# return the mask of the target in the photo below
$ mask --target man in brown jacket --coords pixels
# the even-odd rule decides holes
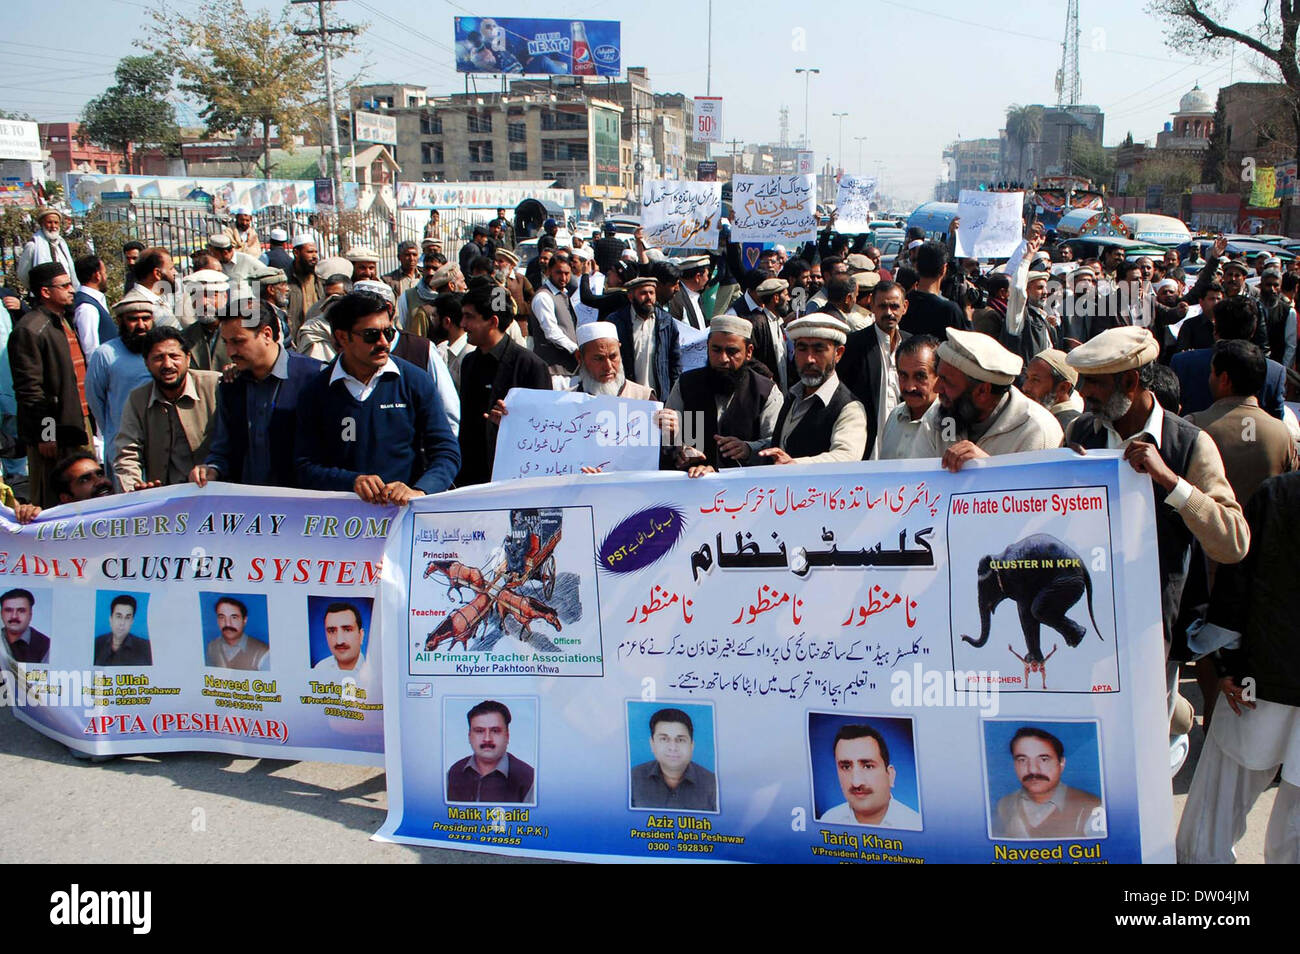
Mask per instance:
[[[1287,426],[1260,408],[1255,394],[1262,388],[1266,373],[1265,355],[1254,343],[1238,340],[1221,340],[1215,346],[1211,362],[1210,391],[1215,400],[1209,408],[1187,416],[1187,420],[1209,434],[1219,449],[1228,480],[1238,501],[1243,507],[1265,479],[1294,470],[1297,464],[1296,450]]]
[[[18,321],[7,343],[17,405],[18,435],[28,446],[29,492],[33,503],[44,508],[59,503],[52,486],[51,471],[55,462],[71,452],[89,448],[93,428],[85,395],[85,357],[67,314],[75,293],[71,278],[60,263],[34,265],[29,274],[30,289],[38,305]]]
[[[319,253],[313,236],[307,233],[300,233],[294,237],[292,245],[293,268],[289,278],[288,300],[286,310],[292,334],[296,334],[307,314],[317,302],[325,297],[322,279],[316,273],[316,266],[319,260]]]
[[[153,487],[185,483],[191,470],[206,460],[215,419],[216,390],[222,376],[217,372],[190,369],[189,346],[184,336],[170,328],[160,328],[150,333],[145,352],[146,364],[153,381],[133,390],[127,400],[111,454],[114,472],[124,492]]]

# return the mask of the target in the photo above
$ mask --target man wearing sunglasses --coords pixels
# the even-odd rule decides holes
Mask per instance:
[[[324,490],[351,490],[368,503],[403,505],[414,497],[449,488],[460,466],[460,449],[433,381],[427,372],[389,353],[396,333],[385,300],[375,295],[356,291],[342,297],[327,312],[338,353],[334,361],[305,386],[299,400],[299,427],[296,445],[297,468],[302,488]]]

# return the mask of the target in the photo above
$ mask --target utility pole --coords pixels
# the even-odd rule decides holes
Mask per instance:
[[[711,41],[712,35],[712,0],[708,0],[707,60],[706,75],[706,96],[711,96],[711,59],[712,45]]]
[[[736,166],[736,156],[741,152],[737,147],[743,144],[743,141],[733,138],[732,140],[724,142],[724,145],[730,146],[731,174],[733,178],[739,171]]]
[[[642,195],[642,186],[644,166],[642,159],[642,136],[641,127],[653,124],[650,120],[641,120],[640,115],[640,105],[635,99],[635,91],[632,91],[633,100],[634,120],[632,124],[634,128],[635,148],[634,184],[639,202]]]
[[[839,119],[837,157],[836,164],[839,170],[843,170],[842,145],[843,119],[850,114],[847,112],[833,112],[832,116]]]
[[[820,74],[820,68],[795,68],[795,74],[804,74],[805,80],[805,124],[803,142],[803,147],[806,151],[810,143],[808,130],[809,114],[809,82],[812,74]]]
[[[291,0],[292,4],[314,3],[318,6],[319,28],[312,30],[294,30],[295,35],[306,37],[317,37],[323,50],[325,66],[326,93],[330,122],[331,177],[334,191],[334,201],[336,210],[342,206],[340,164],[340,147],[338,133],[338,120],[332,71],[332,58],[329,36],[337,34],[355,35],[357,29],[349,26],[330,28],[326,26],[325,4],[334,0]]]

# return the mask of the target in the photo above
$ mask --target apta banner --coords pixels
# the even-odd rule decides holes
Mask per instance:
[[[1152,485],[1109,451],[1083,457],[1057,451],[970,464],[955,476],[929,462],[746,468],[691,481],[679,474],[644,473],[513,481],[418,499],[389,537],[382,588],[386,655],[388,819],[377,837],[409,843],[555,858],[785,862],[1170,862],[1174,855]]]
[[[385,539],[399,509],[366,504],[351,494],[305,492],[215,484],[161,488],[55,508],[25,527],[0,516],[6,537],[0,555],[0,609],[7,637],[1,644],[3,692],[21,720],[68,746],[95,756],[177,751],[211,751],[260,757],[382,764],[383,712],[377,597]]]

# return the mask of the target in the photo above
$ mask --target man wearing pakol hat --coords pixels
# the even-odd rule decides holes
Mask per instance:
[[[32,266],[27,281],[36,305],[17,322],[8,342],[8,357],[12,373],[17,412],[19,438],[28,445],[29,495],[36,506],[49,507],[59,502],[52,481],[55,462],[71,452],[89,450],[94,429],[84,395],[85,359],[71,323],[65,317],[76,292],[63,265],[55,261]]]
[[[1073,423],[1065,436],[1066,444],[1084,452],[1095,449],[1123,449],[1125,459],[1137,473],[1151,476],[1156,504],[1155,517],[1166,655],[1173,655],[1166,672],[1170,716],[1175,703],[1179,661],[1189,658],[1179,614],[1190,572],[1200,576],[1196,602],[1203,602],[1203,561],[1193,559],[1193,542],[1198,542],[1207,557],[1219,563],[1236,563],[1246,555],[1250,533],[1224,470],[1221,456],[1211,437],[1183,419],[1161,408],[1151,389],[1151,370],[1160,350],[1149,330],[1133,327],[1109,329],[1068,354],[1067,361],[1079,374],[1077,387],[1085,403],[1085,413]]]
[[[758,442],[757,453],[751,453],[751,444],[738,447],[743,462],[776,464],[838,462],[862,460],[866,451],[868,427],[864,408],[837,376],[836,365],[843,355],[848,329],[844,321],[820,313],[796,319],[786,329],[794,345],[794,367],[799,379],[786,394],[770,440]]]
[[[229,362],[225,345],[220,336],[220,320],[230,309],[230,296],[231,282],[223,272],[204,269],[192,273],[184,279],[184,291],[194,306],[196,321],[182,332],[191,350],[191,367],[198,370],[223,372]]]
[[[293,264],[293,256],[286,248],[289,236],[285,229],[276,227],[269,231],[269,248],[258,257],[263,264],[280,269],[287,275],[292,272]]]
[[[445,292],[463,292],[465,288],[463,275],[457,266],[440,261],[437,257],[426,254],[422,261],[422,278],[420,282],[406,291],[398,300],[396,318],[399,327],[427,336],[433,317],[431,312],[433,300]]]
[[[1029,238],[1022,240],[1007,263],[1006,272],[1011,278],[1004,322],[1000,341],[1006,349],[1021,357],[1023,363],[1028,364],[1034,356],[1055,346],[1055,331],[1056,317],[1049,314],[1045,306],[1050,276],[1050,257],[1046,266],[1040,267],[1039,255],[1044,239],[1042,226],[1036,223]]]
[[[502,247],[496,250],[493,261],[496,267],[495,281],[507,289],[511,297],[511,314],[517,317],[528,313],[534,293],[534,289],[519,267],[519,258],[515,251]],[[522,340],[517,321],[511,323],[511,329],[517,335],[516,340]]]
[[[790,311],[788,284],[785,280],[769,276],[758,282],[747,295],[757,302],[759,308],[747,316],[754,328],[753,337],[754,359],[769,370],[784,393],[790,388],[790,371],[788,357],[788,341],[785,330],[785,319]]]
[[[624,371],[633,381],[650,388],[657,394],[670,394],[681,372],[681,355],[680,336],[677,324],[667,311],[656,304],[656,280],[648,276],[640,276],[627,282],[628,305],[610,315],[608,320],[617,327]]]
[[[690,421],[694,425],[690,434],[681,434],[692,443],[677,442],[674,464],[694,477],[720,469],[740,466],[745,459],[757,464],[757,452],[770,445],[773,431],[783,404],[783,395],[771,378],[756,372],[751,366],[753,324],[746,318],[719,314],[710,321],[706,366],[683,372],[665,403],[665,409],[675,411],[675,422]]]
[[[1030,360],[1026,369],[1022,390],[1027,397],[1040,403],[1054,416],[1064,431],[1083,412],[1083,401],[1075,389],[1079,373],[1068,363],[1066,353],[1055,349],[1045,349]]]
[[[969,460],[992,456],[1060,447],[1062,428],[1044,406],[1027,398],[1014,384],[1024,362],[985,334],[949,327],[946,339],[938,348],[938,404],[927,413],[911,450],[914,458],[940,457],[943,468],[956,472]]]
[[[255,257],[237,249],[229,234],[222,232],[208,236],[207,247],[219,260],[221,269],[230,280],[231,290],[236,296],[248,291],[250,277],[261,269],[261,264]]]
[[[20,254],[17,269],[19,280],[31,290],[35,299],[35,290],[29,280],[30,269],[39,264],[57,263],[63,266],[75,292],[80,286],[75,276],[75,264],[70,250],[61,233],[64,221],[62,213],[55,209],[46,207],[38,209],[33,218],[37,228],[31,240],[26,243]]]
[[[364,280],[378,280],[379,276],[378,272],[380,261],[379,254],[366,246],[354,246],[344,256],[352,265],[351,277],[354,282]]]
[[[154,306],[147,295],[134,288],[112,307],[119,334],[98,347],[90,356],[86,364],[85,386],[87,402],[104,442],[104,464],[111,474],[113,444],[130,392],[151,380],[144,356],[145,346],[154,324]]]
[[[399,299],[411,288],[418,284],[421,278],[420,261],[421,256],[418,244],[413,241],[405,240],[399,242],[397,251],[398,267],[383,276],[383,280],[392,288],[395,299]]]
[[[627,379],[623,371],[617,326],[610,322],[596,321],[579,326],[577,332],[579,367],[570,389],[596,396],[614,396],[638,400],[656,400],[656,394],[651,388]]]
[[[257,307],[269,311],[273,318],[278,340],[287,342],[291,341],[291,332],[285,307],[288,301],[288,277],[281,269],[268,267],[254,274],[252,281],[254,288],[258,294]]]

